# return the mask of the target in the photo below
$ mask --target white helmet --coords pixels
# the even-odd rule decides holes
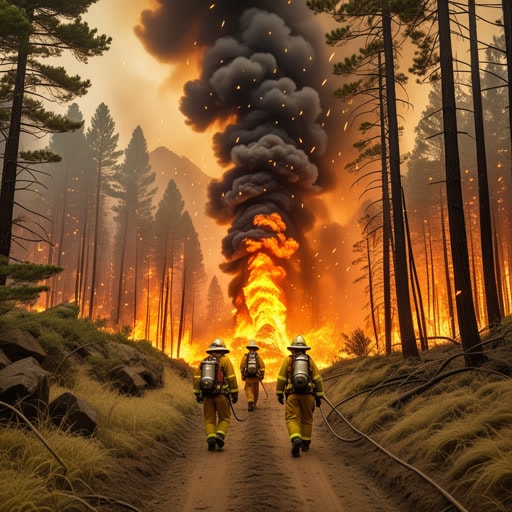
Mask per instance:
[[[215,338],[211,343],[209,347],[206,351],[208,353],[219,352],[224,353],[228,353],[229,351],[226,347],[224,342],[223,340],[219,338]]]
[[[308,346],[303,336],[301,335],[297,335],[292,341],[290,345],[288,346],[288,350],[310,350],[311,347]]]
[[[259,350],[259,348],[256,344],[254,340],[250,340],[247,346],[245,347],[248,349]]]

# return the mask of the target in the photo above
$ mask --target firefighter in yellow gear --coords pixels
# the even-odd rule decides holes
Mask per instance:
[[[259,390],[260,382],[263,380],[265,372],[265,364],[262,358],[257,352],[259,348],[254,340],[250,340],[246,347],[249,351],[243,357],[240,366],[240,370],[242,379],[245,383],[244,388],[248,404],[248,411],[253,411],[257,404],[259,395]]]
[[[238,384],[233,364],[226,355],[229,351],[221,338],[215,338],[206,351],[210,356],[202,361],[197,370],[194,377],[193,389],[197,402],[203,404],[203,410],[206,438],[209,451],[215,451],[216,447],[223,448],[231,419],[230,402],[236,403],[238,399]],[[205,391],[201,387],[203,373],[202,368],[204,364],[211,364],[212,361],[218,363],[215,367],[214,384],[213,388]]]
[[[285,419],[290,440],[292,444],[292,456],[299,457],[301,448],[303,452],[309,451],[312,435],[314,405],[319,407],[324,393],[323,381],[314,359],[305,352],[310,349],[303,336],[299,335],[292,340],[291,344],[287,347],[291,354],[284,359],[277,378],[276,389],[277,397],[280,403],[284,404],[286,398],[285,413]]]

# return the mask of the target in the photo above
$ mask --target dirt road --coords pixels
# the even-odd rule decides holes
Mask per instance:
[[[233,407],[241,422],[233,418],[224,449],[213,452],[208,452],[202,422],[202,408],[197,406],[197,417],[190,422],[190,430],[179,450],[185,455],[176,458],[165,473],[151,501],[143,508],[144,512],[198,511],[217,512],[267,512],[271,511],[288,512],[388,512],[401,510],[374,486],[366,482],[364,477],[346,462],[340,454],[339,443],[322,424],[322,415],[316,410],[311,449],[299,458],[293,458],[284,420],[284,407],[277,402],[273,384],[265,384],[268,398],[263,390],[257,408],[252,412],[247,411],[245,395],[242,390],[238,403]]]

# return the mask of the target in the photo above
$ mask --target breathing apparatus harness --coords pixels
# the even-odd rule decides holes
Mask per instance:
[[[259,380],[264,391],[266,395],[265,399],[268,399],[268,393],[264,386],[260,371],[260,367],[258,359],[259,357],[258,353],[253,351],[249,351],[246,355],[246,366],[241,369],[242,376],[242,380],[244,380],[248,377],[257,377]]]
[[[205,396],[217,396],[223,391],[224,381],[224,373],[219,361],[214,355],[210,354],[206,358],[202,360],[200,365],[201,371],[201,377],[199,383],[200,389]]]
[[[238,417],[234,408],[230,393],[224,389],[224,373],[221,365],[218,359],[214,355],[210,354],[200,363],[201,375],[199,383],[200,389],[204,396],[213,397],[224,393],[228,400],[234,417],[239,421],[244,421],[248,418],[247,414],[245,418],[240,418]]]
[[[313,381],[311,373],[311,368],[309,362],[309,356],[303,351],[298,351],[289,356],[288,367],[288,372],[290,389],[284,392],[287,394],[296,393],[302,394],[313,393],[314,389]]]

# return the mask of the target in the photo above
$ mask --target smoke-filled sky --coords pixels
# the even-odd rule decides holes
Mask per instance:
[[[344,59],[340,49],[333,50],[324,43],[328,19],[316,16],[306,8],[304,0],[217,1],[191,0],[99,0],[85,17],[91,26],[113,37],[112,49],[101,57],[91,58],[87,66],[76,64],[71,70],[92,81],[90,92],[78,101],[87,124],[100,102],[107,104],[119,130],[121,147],[125,147],[135,126],[142,126],[150,150],[162,145],[190,159],[207,174],[218,180],[212,185],[208,210],[213,217],[226,223],[228,235],[221,243],[227,270],[237,276],[246,263],[248,252],[239,240],[287,236],[300,241],[302,251],[293,257],[304,266],[294,270],[300,274],[310,273],[316,248],[307,251],[304,235],[310,228],[324,225],[327,233],[334,222],[342,226],[351,222],[345,240],[324,237],[330,246],[324,250],[347,269],[354,258],[351,249],[359,234],[353,218],[361,191],[350,187],[353,180],[343,169],[351,142],[344,128],[343,106],[331,95],[336,86],[331,70],[334,61]],[[255,227],[252,220],[260,213],[278,214],[287,228],[286,236],[280,232],[280,220]],[[346,292],[338,290],[341,300],[360,295],[347,290],[360,272],[356,269],[343,277]],[[326,192],[319,200],[316,194],[321,188]],[[277,169],[270,168],[265,162],[276,162]],[[234,288],[241,285],[235,276]]]
[[[92,87],[86,96],[77,100],[87,124],[100,102],[107,103],[119,131],[121,148],[125,148],[135,127],[142,126],[150,151],[161,145],[188,158],[214,179],[206,207],[212,217],[226,224],[227,235],[219,246],[219,261],[224,256],[225,269],[235,276],[231,289],[242,286],[241,268],[246,267],[250,249],[241,240],[276,239],[285,246],[289,239],[296,239],[306,251],[293,256],[312,277],[320,248],[335,263],[347,268],[347,276],[342,278],[344,290],[337,290],[344,307],[350,307],[348,297],[359,295],[349,289],[359,271],[348,272],[353,257],[352,244],[359,239],[355,218],[362,190],[352,186],[354,179],[343,170],[353,140],[357,140],[356,126],[347,132],[341,103],[331,94],[337,86],[331,64],[344,58],[343,49],[327,47],[324,36],[332,22],[329,17],[315,16],[305,5],[305,0],[211,0],[99,0],[85,17],[91,26],[113,38],[111,50],[101,57],[91,58],[87,66],[73,61],[68,70],[92,81]],[[428,88],[411,85],[408,89],[409,99],[414,106],[403,112],[404,135],[401,148],[402,153],[412,149],[415,128],[428,93]],[[305,233],[316,228],[317,236],[308,254]],[[279,215],[262,220],[256,227],[254,220],[260,214]]]
[[[73,61],[68,64],[74,72],[93,82],[87,95],[77,100],[86,120],[90,119],[99,103],[104,102],[108,105],[120,131],[122,145],[126,145],[135,126],[140,123],[151,150],[163,144],[178,154],[188,157],[210,176],[220,175],[219,167],[213,155],[211,137],[217,130],[213,126],[205,133],[199,133],[188,125],[179,105],[185,83],[199,74],[200,45],[207,44],[230,29],[227,21],[221,26],[215,26],[215,20],[224,17],[230,24],[248,4],[256,4],[260,9],[293,11],[297,13],[293,25],[308,33],[316,49],[322,49],[323,55],[317,56],[316,67],[322,64],[324,71],[317,78],[321,81],[326,80],[321,94],[329,95],[335,87],[334,78],[330,72],[332,62],[341,57],[341,50],[331,48],[324,44],[324,35],[329,18],[313,15],[305,6],[305,1],[294,0],[295,8],[291,9],[287,0],[251,2],[223,2],[228,7],[222,12],[222,3],[206,2],[195,0],[186,2],[159,0],[97,0],[85,17],[91,26],[113,37],[112,48],[101,57],[91,58],[87,66]],[[211,16],[201,18],[210,20],[199,29],[198,15],[206,10]],[[408,122],[415,122],[419,114],[419,108],[408,112]],[[333,110],[340,113],[342,106],[336,103]],[[329,64],[328,59],[333,53],[337,54]]]

